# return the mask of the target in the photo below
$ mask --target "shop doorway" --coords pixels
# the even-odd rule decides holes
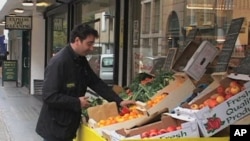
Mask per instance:
[[[26,30],[28,31],[23,31],[22,42],[23,40],[22,45],[23,49],[22,50],[22,86],[26,86],[25,87],[29,88],[30,84],[30,54],[31,50],[30,46],[31,36],[31,31],[30,31]]]

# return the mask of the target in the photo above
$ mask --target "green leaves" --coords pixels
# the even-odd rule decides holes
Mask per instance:
[[[160,90],[169,84],[169,81],[174,79],[173,74],[175,73],[163,71],[159,71],[157,75],[155,76],[145,73],[139,73],[128,87],[125,88],[125,92],[124,90],[121,94],[118,94],[124,99],[129,99],[136,100],[144,102],[148,101],[156,92]]]

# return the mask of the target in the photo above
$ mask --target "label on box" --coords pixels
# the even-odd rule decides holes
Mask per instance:
[[[250,114],[250,88],[249,88],[235,95],[212,109],[210,109],[206,107],[195,113],[196,118],[199,125],[204,136],[211,136],[225,128],[231,124]]]

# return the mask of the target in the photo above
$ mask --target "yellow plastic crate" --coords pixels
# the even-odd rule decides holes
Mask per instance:
[[[73,140],[76,141],[105,141],[107,140],[102,137],[91,128],[86,126],[87,125],[81,125],[81,126],[78,131],[76,139]]]
[[[92,129],[88,127],[85,125],[81,125],[81,126],[78,132],[76,139],[73,140],[76,141],[106,141],[106,139],[102,137]],[[143,139],[143,141],[229,141],[229,137],[202,137],[200,138],[180,138],[164,139]],[[142,141],[142,139],[134,139],[130,140],[126,139],[128,140],[120,140],[123,141]]]

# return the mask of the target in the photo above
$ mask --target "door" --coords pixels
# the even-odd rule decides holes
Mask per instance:
[[[23,31],[22,42],[23,40],[22,48],[23,46],[22,53],[22,86],[24,86],[28,88],[29,88],[30,84],[30,54],[31,50],[30,46],[31,36],[31,31],[27,30],[28,31]]]

